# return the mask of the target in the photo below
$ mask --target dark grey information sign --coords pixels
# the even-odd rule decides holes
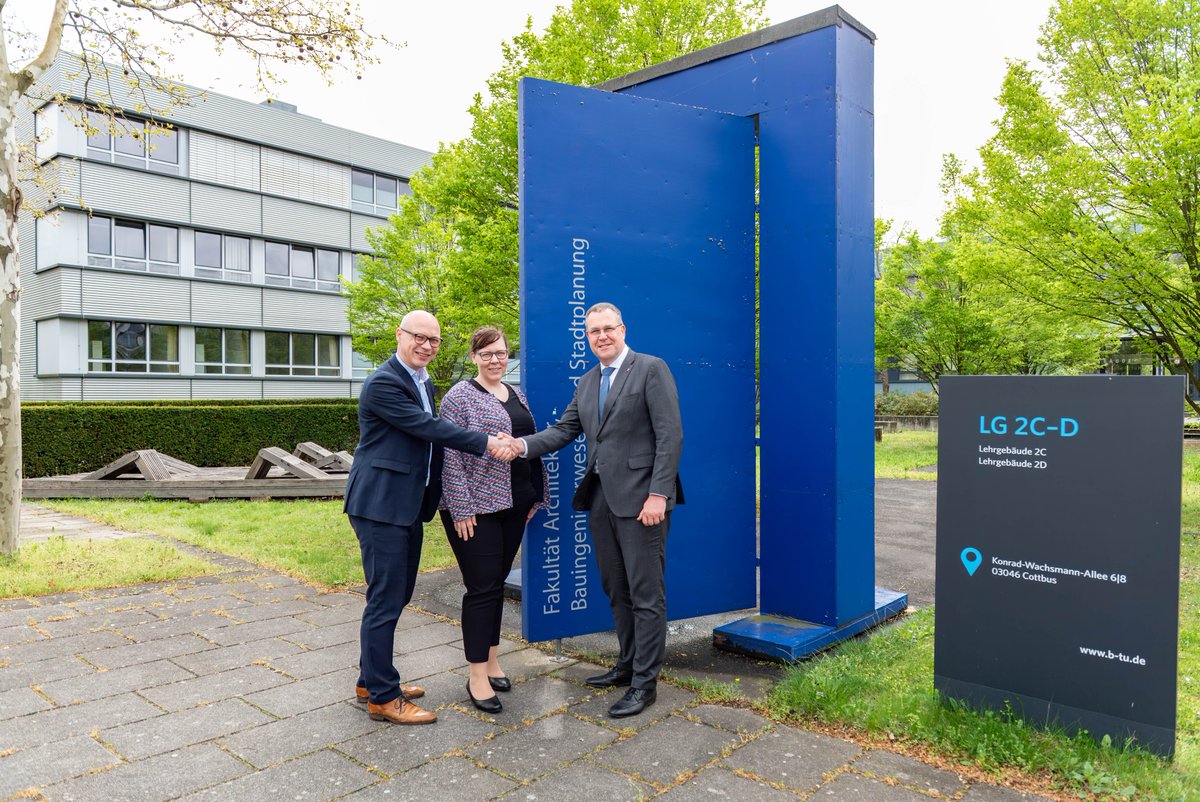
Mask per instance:
[[[943,694],[982,708],[1012,708],[1028,722],[1086,731],[1098,740],[1108,734],[1118,746],[1131,737],[1142,747],[1168,756],[1175,742],[1183,391],[1182,377],[943,377],[940,390],[936,572],[935,687]]]

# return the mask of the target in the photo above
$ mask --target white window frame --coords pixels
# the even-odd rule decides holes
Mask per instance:
[[[88,217],[86,237],[87,265],[92,266],[174,275],[180,275],[179,251],[180,247],[180,230],[178,226],[170,226],[141,220],[103,215],[93,215]],[[137,257],[116,255],[116,229],[119,224],[140,226],[142,230],[142,244],[143,256]],[[152,232],[156,229],[174,233],[174,261],[150,258]],[[93,250],[92,231],[93,225],[107,224],[107,251]]]
[[[175,175],[181,174],[183,143],[182,131],[178,127],[130,116],[118,116],[111,121],[104,115],[95,111],[88,111],[88,123],[97,133],[86,137],[87,155],[92,158],[139,169]],[[120,150],[117,144],[126,138],[141,143],[141,154],[137,155]],[[159,142],[171,137],[175,147],[174,160],[165,157],[166,151]]]
[[[251,331],[247,329],[226,328],[210,326],[202,326],[196,325],[194,329],[194,337],[193,348],[196,357],[194,370],[196,375],[225,375],[248,376],[252,374],[251,346]],[[200,346],[200,331],[219,331],[220,343],[220,350],[219,359],[215,360],[207,359],[201,360],[199,354],[195,352]],[[245,363],[229,361],[229,335],[238,333],[246,334],[246,359]],[[217,370],[205,370],[205,368],[220,368]]]
[[[317,246],[293,244],[276,240],[266,240],[264,244],[264,283],[269,286],[279,286],[303,289],[313,289],[327,292],[340,293],[342,289],[340,278],[344,270],[344,261],[342,252],[336,249]],[[272,246],[287,247],[287,274],[268,272],[269,261],[267,255]],[[309,277],[293,275],[297,252],[312,252],[313,276]],[[322,253],[335,255],[337,262],[337,273],[335,279],[331,281],[320,277],[320,262]]]
[[[267,331],[265,335],[265,372],[267,376],[298,376],[312,378],[338,378],[342,376],[341,369],[340,336],[335,334],[324,334],[308,332],[289,332]],[[281,336],[288,336],[288,363],[270,362],[270,338]],[[313,338],[313,363],[296,363],[296,346],[298,338]],[[324,337],[334,340],[332,352],[336,355],[337,364],[320,366],[321,342]]]
[[[87,319],[85,334],[87,341],[87,372],[117,375],[142,374],[180,374],[180,327],[176,325],[134,321],[118,321],[98,319]],[[129,332],[133,326],[142,326],[145,339],[143,346],[144,355],[141,359],[119,358],[117,339],[122,333]],[[155,337],[165,335],[172,328],[175,333],[175,360],[152,359]],[[108,356],[92,354],[93,341],[91,327],[95,324],[108,324]],[[126,327],[125,332],[120,331],[120,327]]]

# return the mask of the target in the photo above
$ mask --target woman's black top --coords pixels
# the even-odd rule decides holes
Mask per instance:
[[[539,461],[518,458],[510,462],[513,508],[525,507],[540,500],[543,487]],[[512,435],[518,438],[536,433],[534,421],[530,413],[522,404],[515,390],[510,387],[508,391],[508,400],[501,402],[512,423]],[[471,381],[482,392],[489,392],[475,380]]]

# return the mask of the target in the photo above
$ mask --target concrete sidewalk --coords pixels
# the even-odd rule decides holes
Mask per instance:
[[[506,636],[500,660],[516,684],[499,716],[482,716],[468,703],[460,629],[453,619],[418,610],[406,610],[397,633],[397,664],[404,680],[426,687],[424,705],[440,713],[436,726],[400,727],[372,721],[353,699],[362,597],[350,592],[325,593],[282,575],[224,557],[225,575],[0,603],[0,800],[18,794],[51,800],[397,800],[622,800],[627,799],[840,800],[1005,802],[1038,798],[976,782],[903,756],[773,722],[745,709],[704,704],[692,692],[662,683],[657,704],[639,717],[615,721],[604,714],[616,695],[587,687],[582,680],[601,666],[553,657]],[[450,594],[456,570],[421,575],[418,599]],[[755,664],[764,677],[778,676],[779,667]],[[516,605],[508,604],[505,630],[511,631]],[[82,535],[89,525],[74,521]]]

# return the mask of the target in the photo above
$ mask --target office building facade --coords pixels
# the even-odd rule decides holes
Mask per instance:
[[[407,178],[432,157],[428,152],[328,124],[280,103],[256,104],[212,93],[156,121],[134,113],[135,101],[126,99],[128,127],[115,131],[96,114],[91,125],[79,126],[80,112],[49,101],[23,115],[22,141],[34,141],[44,180],[24,191],[47,215],[23,215],[19,228],[22,280],[22,396],[27,400],[262,398],[355,396],[371,366],[352,352],[340,279],[353,278],[357,259],[370,252],[365,230],[383,226],[408,188]],[[77,101],[84,93],[83,78],[69,56],[46,75],[47,87]],[[145,134],[165,122],[171,130]]]

